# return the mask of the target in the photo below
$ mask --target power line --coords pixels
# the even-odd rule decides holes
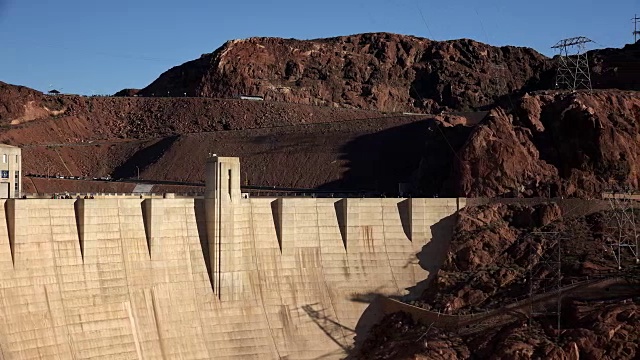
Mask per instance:
[[[489,37],[487,32],[485,28],[482,20],[477,9],[474,9],[476,14],[477,15],[483,32],[485,36],[486,42],[488,45],[489,43]]]
[[[640,264],[640,235],[637,230],[636,222],[637,202],[632,198],[636,191],[629,187],[621,186],[612,189],[612,193],[608,198],[611,209],[605,219],[606,234],[605,239],[617,264],[618,270],[631,263]]]
[[[149,56],[142,56],[124,53],[118,53],[81,49],[63,45],[42,43],[30,42],[29,46],[40,47],[65,50],[67,52],[71,52],[88,55],[94,55],[115,58],[119,58],[133,60],[160,62],[164,63],[169,62],[176,63],[175,59],[162,58]],[[12,43],[15,45],[25,45],[25,43],[10,39],[3,39],[3,42]]]
[[[458,160],[462,164],[462,160],[440,127],[439,124],[436,124],[436,127],[453,154]],[[431,36],[431,40],[434,40],[433,35],[424,15],[422,11],[417,2],[415,4],[423,22],[429,33],[429,36]],[[410,84],[411,89],[419,100],[421,104],[424,104],[424,99],[417,90],[413,83]]]
[[[494,70],[492,76],[496,76],[495,77],[498,88],[497,93],[497,99],[499,100],[501,96],[502,90],[507,97],[510,107],[508,110],[512,110],[515,108],[509,88],[506,80],[509,76],[508,73],[508,67],[503,64],[496,64],[490,63],[489,66]],[[484,23],[481,16],[476,8],[473,8],[477,16],[484,34],[486,43],[488,46],[490,41],[488,33],[485,28]]]
[[[421,17],[421,18],[429,33],[431,40],[435,40],[435,39],[427,22],[422,11],[417,2],[416,3],[416,7]]]
[[[459,166],[463,166],[464,162],[447,137],[444,133],[440,126],[442,124],[435,124],[435,126],[438,130],[441,136],[442,137],[454,156],[458,160]],[[433,35],[429,26],[417,2],[416,3],[416,7],[418,10],[424,24],[433,40]],[[412,81],[409,85],[418,98],[421,104],[424,104],[424,99],[417,90]]]
[[[530,251],[529,258],[529,292],[530,304],[529,329],[533,331],[533,317],[555,315],[556,319],[556,342],[559,341],[561,327],[562,293],[562,243],[570,238],[563,232],[553,231],[535,231],[530,234],[535,237],[539,238],[541,242],[536,242],[530,238],[529,247]],[[535,295],[546,293],[552,291],[556,293],[556,308],[554,312],[549,310],[543,305],[539,312],[535,307],[533,302]]]
[[[498,87],[497,94],[497,99],[499,100],[503,90],[506,95],[509,102],[510,108],[507,110],[513,110],[515,107],[514,103],[512,99],[510,91],[505,79],[508,77],[508,67],[502,64],[496,64],[490,63],[489,65],[494,71],[492,75],[495,79]]]

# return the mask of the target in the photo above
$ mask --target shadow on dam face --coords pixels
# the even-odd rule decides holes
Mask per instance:
[[[408,239],[412,240],[411,229],[411,201],[409,198],[398,203],[397,206],[403,231]]]
[[[410,301],[420,298],[424,292],[429,290],[429,286],[436,276],[447,256],[454,230],[457,214],[451,214],[430,227],[431,233],[431,240],[423,246],[420,252],[416,255],[416,259],[421,268],[428,272],[427,278],[421,281],[414,286],[406,289],[409,294],[394,297],[406,301]],[[354,350],[359,349],[368,336],[369,332],[373,326],[381,321],[384,315],[380,299],[383,294],[377,291],[364,294],[359,294],[352,297],[350,301],[365,303],[369,304],[358,321],[355,329]],[[401,203],[397,205],[401,207]]]
[[[302,306],[303,310],[311,319],[324,333],[328,337],[343,351],[348,354],[352,349],[348,339],[355,334],[355,330],[348,327],[342,324],[328,315],[326,309],[318,308],[319,304],[315,303]]]
[[[204,260],[205,266],[209,275],[209,282],[213,290],[214,286],[211,275],[212,273],[211,264],[211,260],[209,254],[209,244],[206,231],[206,222],[205,203],[205,199],[194,199],[194,210],[196,219],[197,229],[198,236],[202,251]]]
[[[452,238],[457,217],[457,214],[451,214],[430,227],[432,236],[431,241],[424,245],[421,251],[416,255],[419,263],[420,267],[428,272],[428,277],[409,289],[409,294],[403,298],[409,301],[417,299],[428,289],[446,259]]]

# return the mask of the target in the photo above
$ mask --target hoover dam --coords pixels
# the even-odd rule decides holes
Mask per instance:
[[[211,156],[207,159],[205,197],[189,198],[167,196],[160,198],[117,196],[92,199],[4,199],[3,214],[6,221],[0,223],[0,356],[4,359],[280,359],[344,358],[356,337],[371,324],[365,312],[369,304],[364,300],[376,294],[406,296],[419,291],[415,287],[442,263],[457,211],[465,205],[465,199],[339,198],[246,198],[240,191],[240,163],[238,158]]]

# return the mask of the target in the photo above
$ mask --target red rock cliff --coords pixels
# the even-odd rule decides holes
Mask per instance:
[[[474,108],[491,104],[500,96],[516,91],[527,85],[535,84],[549,65],[548,59],[532,49],[508,46],[495,47],[466,39],[438,42],[423,38],[385,33],[369,33],[356,35],[306,41],[276,38],[254,38],[230,41],[214,52],[168,70],[139,94],[146,96],[183,96],[232,97],[241,94],[261,95],[266,99],[308,104],[317,104],[375,109],[386,111],[420,111],[435,112],[444,107],[457,109]]]
[[[599,197],[601,191],[614,184],[627,184],[637,188],[640,178],[640,100],[634,92],[596,91],[572,93],[544,93],[524,97],[512,114],[496,108],[473,132],[458,152],[459,166],[453,176],[457,194],[471,197],[518,196],[562,196]]]

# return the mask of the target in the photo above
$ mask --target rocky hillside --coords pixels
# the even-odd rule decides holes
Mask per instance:
[[[261,95],[266,99],[306,104],[320,104],[392,111],[409,111],[436,112],[444,108],[459,109],[476,108],[493,103],[499,97],[525,88],[544,87],[550,84],[546,71],[550,65],[548,59],[532,49],[508,46],[495,47],[466,39],[439,42],[417,37],[385,33],[369,33],[356,35],[306,41],[276,38],[254,38],[230,41],[212,53],[168,70],[139,94],[146,96],[179,96],[232,97],[241,94]],[[547,85],[540,84],[540,76],[547,76]]]
[[[126,178],[140,176],[145,179],[200,183],[204,181],[203,157],[210,152],[240,157],[242,162],[242,184],[302,188],[319,188],[332,191],[353,190],[396,193],[400,182],[407,182],[420,159],[420,150],[427,137],[425,116],[390,114],[377,111],[270,102],[197,98],[91,97],[65,95],[49,96],[30,89],[7,85],[8,96],[1,98],[9,107],[1,122],[0,142],[23,147],[23,173],[28,174],[56,174],[69,176]],[[82,187],[77,182],[24,180],[25,192],[72,191],[79,188],[100,191],[104,188],[95,182]],[[23,122],[27,109],[25,104],[40,110],[39,117]],[[55,103],[65,110],[53,116],[46,111],[47,103]],[[21,96],[21,91],[28,91],[29,95]]]
[[[44,95],[40,92],[30,88],[5,83],[0,81],[0,125],[13,125],[37,119],[50,117],[58,115],[64,112],[65,108],[61,99],[54,97]]]
[[[640,42],[634,44],[630,44],[620,49],[611,48],[591,51],[588,56],[590,61],[593,87],[600,89],[607,89],[640,90]]]
[[[399,313],[388,316],[374,328],[362,347],[358,358],[367,359],[625,359],[637,359],[640,352],[638,345],[640,338],[640,291],[637,286],[638,268],[634,268],[632,257],[625,254],[624,272],[618,273],[616,263],[606,242],[608,214],[604,212],[577,214],[573,212],[574,205],[564,210],[555,203],[532,205],[499,203],[463,209],[459,216],[447,258],[436,278],[414,305],[454,315],[484,312],[489,309],[498,309],[517,300],[526,301],[531,295],[547,293],[557,288],[558,274],[556,266],[557,240],[552,233],[559,232],[571,237],[571,245],[561,247],[563,263],[561,281],[563,286],[579,280],[621,275],[626,278],[618,288],[607,288],[598,292],[589,292],[586,297],[567,295],[562,303],[561,333],[557,333],[557,318],[549,308],[547,315],[540,309],[530,322],[527,316],[516,317],[506,324],[494,325],[490,320],[483,325],[481,330],[467,333],[448,331],[415,323],[407,314]],[[558,302],[552,301],[549,306],[556,308]],[[532,234],[535,230],[549,233]]]
[[[163,139],[169,144],[179,135],[214,132],[205,136],[208,140],[190,144],[186,136],[175,154],[176,158],[191,159],[180,163],[198,168],[198,159],[189,155],[196,151],[203,153],[217,149],[243,157],[244,166],[255,163],[245,175],[252,183],[288,186],[377,191],[395,194],[398,182],[414,181],[418,196],[512,197],[559,196],[599,198],[601,192],[613,183],[625,183],[636,187],[640,181],[640,147],[637,140],[640,135],[640,102],[633,92],[603,91],[570,93],[550,92],[535,93],[514,101],[512,110],[494,108],[479,124],[468,115],[462,116],[445,113],[437,116],[406,117],[367,110],[345,109],[273,102],[261,102],[204,98],[172,98],[49,96],[26,88],[4,85],[5,96],[0,97],[4,130],[0,135],[0,142],[19,145],[79,143],[75,151],[60,151],[68,167],[81,152],[84,159],[96,159],[78,165],[79,172],[92,175],[91,169],[101,169],[100,174],[111,173],[122,164],[130,162],[129,156]],[[331,176],[301,176],[297,173],[285,174],[277,164],[299,163],[301,155],[313,155],[319,151],[327,155],[317,162],[302,161],[318,169],[339,166]],[[25,170],[42,173],[40,158],[51,157],[58,172],[68,173],[57,152],[46,147],[25,149]],[[158,178],[194,182],[202,180],[198,172],[154,173]],[[381,164],[394,164],[383,160],[386,154],[394,154],[405,160],[402,171]],[[264,129],[264,133],[225,132],[225,130],[261,129],[288,126],[285,138],[276,137],[283,131]],[[264,134],[269,134],[271,150],[256,151],[255,143],[264,144]],[[315,150],[299,150],[300,144],[317,144],[320,138],[326,143]],[[85,146],[87,141],[100,141],[104,147]],[[266,163],[273,164],[273,174],[266,177]],[[109,149],[108,162],[104,160],[103,148]],[[322,123],[314,128],[304,127],[314,123]],[[213,140],[226,138],[224,145]],[[328,135],[338,131],[346,136]]]
[[[636,298],[618,302],[593,304],[576,301],[567,302],[563,309],[566,321],[559,344],[555,342],[552,319],[535,320],[531,326],[525,321],[491,329],[474,336],[461,336],[455,333],[432,328],[415,322],[406,313],[397,313],[387,317],[373,328],[370,339],[364,344],[364,350],[352,358],[366,360],[473,360],[477,359],[508,360],[514,359],[531,360],[538,359],[571,360],[585,359],[592,360],[635,360],[640,352],[637,345],[640,340],[640,300]]]
[[[270,127],[323,122],[346,121],[354,119],[379,118],[387,115],[375,111],[309,106],[270,102],[256,102],[240,100],[226,100],[206,98],[162,98],[122,97],[89,97],[73,95],[45,95],[32,89],[0,83],[0,126],[10,126],[12,134],[0,133],[0,140],[18,145],[33,143],[50,142],[62,143],[86,140],[127,139],[148,139],[188,133]],[[44,127],[47,134],[40,130]]]
[[[530,48],[512,47],[495,47],[467,39],[438,42],[416,37],[386,33],[369,33],[324,39],[304,40],[273,38],[253,38],[229,41],[215,51],[169,70],[139,93],[143,96],[165,96],[234,97],[241,94],[259,95],[268,100],[278,100],[296,103],[354,107],[387,111],[416,111],[436,113],[444,109],[476,109],[499,102],[509,103],[508,95],[517,97],[525,91],[553,88],[557,59],[548,59]],[[589,52],[593,88],[610,89],[640,90],[640,44],[632,44],[620,49],[602,49]]]
[[[472,127],[445,123],[433,131],[444,139],[437,147],[427,143],[417,181],[422,193],[452,196],[483,197],[520,197],[543,196],[598,197],[600,193],[609,186],[622,183],[637,187],[640,181],[640,100],[634,92],[609,91],[571,93],[545,92],[525,96],[515,104],[513,112],[499,108],[493,109],[478,127]],[[440,157],[435,156],[436,148],[440,149]]]
[[[117,97],[49,96],[28,88],[0,83],[0,142],[19,145],[79,143],[81,151],[56,151],[46,148],[26,151],[25,164],[38,174],[42,157],[54,159],[56,171],[91,174],[91,169],[115,175],[123,165],[134,163],[127,157],[153,143],[172,144],[178,135],[291,126],[282,140],[269,130],[271,150],[258,154],[253,142],[265,143],[262,137],[250,132],[233,135],[206,135],[207,140],[190,146],[187,135],[179,144],[188,144],[175,152],[176,158],[190,158],[197,167],[197,159],[190,156],[197,147],[202,154],[217,148],[242,157],[245,164],[257,164],[244,175],[255,183],[350,190],[356,189],[397,194],[397,183],[414,181],[417,196],[560,196],[597,197],[612,181],[638,186],[640,149],[638,145],[640,106],[635,93],[613,90],[575,93],[522,91],[549,85],[553,74],[553,62],[529,49],[510,47],[496,48],[469,40],[437,42],[414,37],[389,34],[366,34],[306,41],[260,38],[229,42],[215,52],[168,71],[145,90],[125,89]],[[640,43],[620,49],[605,49],[590,53],[594,86],[636,89],[639,85]],[[317,162],[303,162],[318,169],[341,166],[326,177],[313,170],[304,172],[310,176],[282,172],[277,165],[300,162],[305,153],[294,149],[297,144],[317,144],[320,138],[328,144],[318,146],[327,157]],[[264,95],[266,99],[286,101],[252,101],[212,98],[242,93]],[[402,154],[402,171],[380,166],[386,154]],[[490,111],[460,114],[444,108],[482,107],[488,103]],[[367,108],[402,111],[441,112],[437,115],[406,116]],[[196,172],[184,172],[174,180],[201,181]],[[202,97],[146,97],[165,90],[174,95],[188,94]],[[87,148],[88,141],[100,141],[109,154],[109,161],[102,161],[105,152],[95,144]],[[80,161],[70,154],[87,154],[77,167],[62,163]],[[150,166],[148,175],[163,178],[174,175],[151,171],[152,163],[144,162]],[[274,164],[272,175],[266,175],[261,163]],[[310,124],[337,122],[308,129],[301,128]],[[492,70],[507,71],[505,77],[495,77]],[[340,130],[346,136],[325,136]],[[406,136],[416,130],[420,136]],[[379,149],[373,156],[368,148]],[[333,106],[311,106],[316,103]]]

